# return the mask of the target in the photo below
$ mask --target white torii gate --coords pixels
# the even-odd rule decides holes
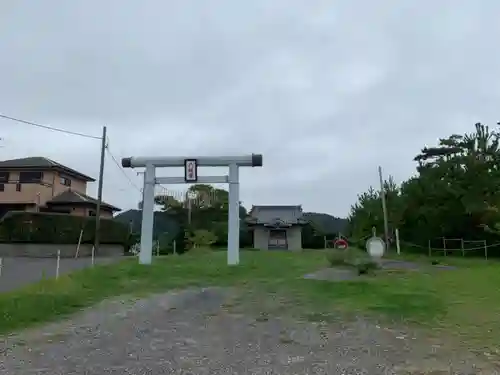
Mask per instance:
[[[122,167],[127,168],[145,167],[144,180],[141,235],[139,264],[151,264],[152,260],[153,234],[154,208],[154,184],[210,183],[229,183],[228,240],[228,246],[227,261],[228,265],[237,265],[239,261],[239,241],[240,229],[239,206],[239,167],[263,167],[263,157],[260,153],[240,156],[210,156],[188,157],[130,157],[122,159]],[[205,167],[229,167],[229,174],[222,176],[212,176],[198,177],[198,166]],[[156,168],[164,167],[184,167],[184,177],[156,177]]]

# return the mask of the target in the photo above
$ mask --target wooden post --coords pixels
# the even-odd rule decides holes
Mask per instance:
[[[446,247],[446,240],[444,236],[443,238],[443,250],[445,258],[447,254]]]
[[[487,248],[488,249],[487,245],[487,241],[485,240],[484,239],[484,243],[485,257],[486,261],[488,258],[488,252]]]
[[[75,259],[78,258],[79,252],[80,247],[83,234],[83,229],[81,229],[79,237],[77,246],[75,255]]]
[[[461,242],[461,246],[462,256],[465,257],[464,241],[462,237]]]
[[[176,252],[176,240],[174,240],[173,243],[173,255],[174,255],[178,254]]]
[[[428,255],[430,258],[432,253],[431,244],[431,240],[428,240]]]
[[[324,249],[327,249],[327,240],[325,235],[324,238]]]
[[[399,233],[399,229],[397,228],[396,227],[395,232],[396,246],[397,250],[397,254],[400,255],[401,251],[400,250],[400,244]]]
[[[376,228],[374,225],[372,228],[372,237],[376,237]]]
[[[2,275],[3,261],[3,260],[4,259],[0,258],[0,277]]]

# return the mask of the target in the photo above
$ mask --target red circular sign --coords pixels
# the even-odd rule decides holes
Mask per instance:
[[[348,245],[347,241],[343,239],[336,239],[334,243],[335,248],[342,249],[347,249]]]

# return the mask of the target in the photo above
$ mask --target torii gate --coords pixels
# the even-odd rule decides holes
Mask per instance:
[[[239,206],[239,167],[263,167],[263,157],[260,153],[240,156],[208,156],[186,157],[130,157],[122,159],[122,167],[127,168],[145,168],[144,179],[141,236],[139,264],[151,264],[152,260],[153,234],[154,208],[154,184],[210,183],[229,183],[228,240],[227,265],[237,265],[239,261],[239,241],[240,229]],[[222,176],[212,176],[198,177],[198,166],[205,167],[229,167],[229,174]],[[156,169],[164,167],[184,167],[184,177],[156,177]]]

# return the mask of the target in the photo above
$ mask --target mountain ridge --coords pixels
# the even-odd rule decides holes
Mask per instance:
[[[304,212],[303,214],[305,219],[311,222],[314,227],[323,234],[344,233],[347,228],[348,220],[344,218],[340,218],[326,213],[310,212]],[[173,217],[161,211],[155,211],[154,216],[154,225],[153,232],[155,237],[165,232],[175,235],[179,229],[179,225]],[[115,216],[114,220],[131,226],[131,231],[136,233],[140,232],[142,219],[141,215],[141,210],[135,209],[131,209]]]

